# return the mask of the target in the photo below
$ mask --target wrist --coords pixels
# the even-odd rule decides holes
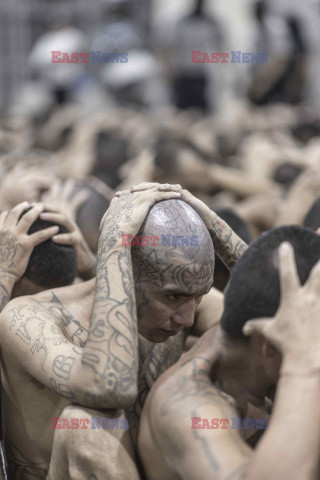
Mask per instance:
[[[280,374],[281,377],[292,376],[309,376],[320,375],[320,352],[316,351],[314,354],[310,354],[310,352],[300,353],[287,353],[284,357],[281,365]]]
[[[0,279],[3,283],[3,281],[7,280],[8,283],[15,283],[22,277],[20,277],[15,273],[11,271],[3,270],[5,269],[0,269]]]

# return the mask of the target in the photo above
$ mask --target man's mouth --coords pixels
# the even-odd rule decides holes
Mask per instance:
[[[171,336],[177,335],[181,330],[182,329],[178,330],[172,330],[160,329],[163,331],[168,335]]]

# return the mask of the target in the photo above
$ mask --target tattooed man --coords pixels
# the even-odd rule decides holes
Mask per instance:
[[[132,195],[129,200],[124,197],[114,200],[103,220],[99,246],[97,278],[88,282],[56,290],[50,290],[28,297],[19,297],[10,302],[2,312],[0,325],[1,333],[1,353],[4,417],[4,438],[9,467],[9,474],[12,479],[27,477],[45,478],[50,458],[54,431],[51,427],[51,418],[59,416],[66,405],[76,403],[86,407],[120,409],[131,407],[137,394],[138,356],[138,339],[137,310],[132,269],[131,249],[122,245],[122,235],[136,235],[151,206],[158,200],[180,197],[177,193],[155,191]],[[149,263],[152,275],[156,275],[158,291],[155,295],[154,301],[158,307],[153,309],[143,299],[143,290],[139,301],[145,312],[139,319],[139,327],[142,333],[163,342],[184,325],[190,326],[193,322],[191,314],[186,315],[187,309],[194,309],[199,296],[208,291],[212,283],[213,265],[191,267],[189,259],[175,258],[171,261],[168,255],[165,265],[160,261],[158,275]],[[171,269],[181,280],[179,294],[186,294],[185,301],[173,306],[172,280],[169,293],[165,296],[164,292],[169,280],[164,281],[165,271]],[[45,218],[54,222],[58,220],[56,212],[48,212]],[[155,316],[149,320],[155,326],[150,329],[145,321],[145,317],[153,312]],[[190,284],[190,269],[194,269],[194,286]],[[172,303],[161,308],[163,297]],[[141,283],[151,281],[142,276],[146,273],[141,271]]]
[[[0,313],[12,297],[21,294],[24,289],[30,290],[32,285],[34,294],[42,288],[29,280],[23,279],[27,269],[29,274],[35,265],[34,257],[34,252],[43,246],[51,238],[59,232],[59,227],[47,224],[45,229],[43,225],[41,229],[30,231],[31,226],[37,221],[42,209],[37,206],[28,209],[28,213],[22,214],[29,205],[27,201],[16,206],[12,210],[2,212],[0,216]],[[1,466],[0,479],[4,478],[5,460],[5,456],[1,449]],[[30,262],[30,256],[34,258]]]
[[[139,230],[138,238],[125,236],[122,242],[131,244],[135,290],[137,303],[139,334],[139,358],[138,395],[134,405],[126,411],[132,437],[135,442],[141,411],[149,390],[160,374],[178,360],[182,351],[185,327],[191,327],[194,334],[199,335],[219,321],[222,311],[222,294],[212,289],[199,306],[201,296],[209,290],[212,283],[213,263],[214,259],[212,241],[216,244],[216,250],[230,269],[247,246],[232,232],[225,222],[220,219],[204,204],[184,190],[183,197],[184,203],[176,199],[159,202],[151,210]],[[122,449],[122,445],[128,445],[128,440],[123,431],[117,430],[102,432],[67,430],[60,429],[55,432],[53,451],[49,474],[49,479],[64,478],[81,479],[78,464],[88,475],[95,474],[98,479],[106,478],[120,480],[135,477],[133,472],[127,473],[130,448]],[[97,413],[87,409],[70,406],[63,410],[62,416],[70,421],[74,418],[79,418],[88,423]],[[135,191],[162,188],[159,184],[142,184],[130,190]],[[118,193],[123,202],[133,202],[135,196],[126,191]],[[97,457],[96,451],[105,453]],[[112,451],[116,453],[112,462]],[[181,188],[175,185],[168,188]]]
[[[253,242],[235,266],[225,296],[225,305],[220,327],[210,330],[202,336],[195,346],[156,382],[146,401],[140,424],[138,447],[148,480],[282,480],[286,478],[301,480],[315,480],[319,477],[320,412],[319,404],[320,386],[320,324],[319,320],[320,250],[320,237],[310,230],[296,225],[270,230]],[[270,400],[278,387],[268,429]]]

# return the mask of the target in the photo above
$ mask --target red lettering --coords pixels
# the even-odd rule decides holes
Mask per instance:
[[[71,420],[71,429],[78,429],[79,427],[79,419],[77,419],[75,418]]]
[[[212,63],[208,54],[209,53],[203,53],[202,59],[202,63]]]
[[[139,236],[138,238],[138,236],[134,236],[131,243],[131,246],[140,246]]]
[[[191,63],[201,63],[201,58],[198,57],[201,57],[201,51],[193,51],[191,52],[192,54],[192,58]]]
[[[79,54],[77,52],[73,52],[71,55],[71,63],[78,63],[79,61]]]
[[[222,58],[223,59],[221,63],[228,63],[229,53],[220,53],[220,58]]]
[[[88,63],[89,53],[87,52],[81,52],[80,55],[81,63]]]
[[[220,419],[220,424],[222,424],[221,430],[222,429],[228,429],[228,426],[227,428],[226,423],[229,423],[229,419]]]
[[[191,417],[192,423],[191,429],[201,429],[201,425],[197,424],[200,422],[201,422],[201,417]]]
[[[62,422],[61,428],[64,429],[70,429],[70,425],[68,420],[64,418],[63,417]]]
[[[215,53],[212,53],[211,56],[211,63],[219,63],[220,60],[219,55],[216,51]]]
[[[209,420],[207,419],[202,419],[202,427],[200,428],[205,429],[210,429],[210,427]]]
[[[62,58],[61,63],[70,63],[70,59],[68,53],[64,52],[62,54]]]
[[[141,237],[141,246],[148,246],[149,244],[149,240],[148,236],[145,235]]]
[[[61,56],[61,51],[51,51],[52,56],[51,63],[61,63],[61,59],[57,58],[59,57],[60,54]]]
[[[122,241],[121,245],[124,246],[131,246],[131,242],[132,236],[131,234],[122,234]]]
[[[61,418],[59,417],[52,417],[51,419],[52,423],[52,427],[50,428],[55,429],[61,429],[61,425],[59,425],[59,423],[61,420]]]
[[[217,418],[215,418],[211,420],[211,429],[218,429],[219,427],[219,419]]]
[[[150,245],[153,246],[158,246],[159,237],[157,236],[150,236],[150,243],[151,241]]]
[[[91,422],[90,421],[89,419],[80,419],[81,430],[82,429],[87,429],[89,428],[85,425],[87,425]]]

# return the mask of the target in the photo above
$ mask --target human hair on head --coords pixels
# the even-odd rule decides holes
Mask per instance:
[[[320,226],[320,197],[318,197],[313,204],[307,214],[303,222],[303,226],[304,226],[311,229],[311,230],[316,231]]]
[[[76,253],[73,247],[68,245],[56,244],[50,239],[41,243],[34,248],[29,260],[28,265],[23,277],[46,289],[62,287],[72,284],[77,274],[77,260]],[[57,224],[37,218],[28,231],[29,235],[46,228],[52,227]],[[66,228],[60,225],[58,234],[68,232]],[[22,214],[20,218],[31,209],[27,208]]]
[[[304,170],[302,166],[289,162],[283,162],[276,168],[273,174],[273,178],[276,182],[281,184],[288,188],[292,185],[299,176]]]
[[[288,242],[293,246],[298,273],[302,286],[306,281],[313,267],[320,258],[320,237],[310,229],[300,226],[282,226],[264,233],[252,243],[237,263],[231,274],[229,283],[225,293],[224,310],[221,320],[221,327],[231,338],[246,340],[241,330],[248,320],[264,317],[274,317],[280,303],[280,287],[278,249],[281,243]]]

